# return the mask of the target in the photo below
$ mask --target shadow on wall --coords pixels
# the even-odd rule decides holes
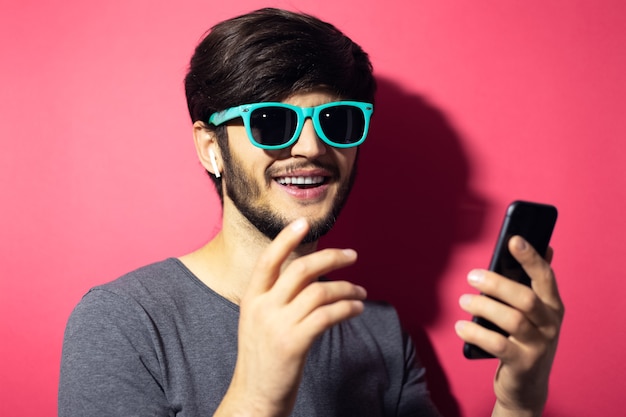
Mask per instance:
[[[396,308],[406,329],[412,336],[421,359],[427,368],[427,375],[432,397],[444,416],[461,417],[457,401],[450,392],[449,385],[423,326],[435,323],[440,312],[437,287],[455,244],[475,238],[480,232],[488,203],[469,189],[470,167],[459,138],[442,113],[417,95],[405,92],[393,82],[379,77],[375,112],[369,137],[361,149],[356,183],[350,198],[333,232],[322,240],[323,247],[354,247],[359,253],[359,260],[355,266],[339,274],[349,274],[351,279],[368,288],[369,298],[390,301]]]

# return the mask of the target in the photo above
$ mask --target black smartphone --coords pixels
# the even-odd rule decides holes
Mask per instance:
[[[506,277],[529,286],[531,285],[531,280],[522,267],[513,257],[508,249],[508,242],[512,236],[519,235],[526,239],[542,257],[545,257],[556,222],[558,212],[555,206],[547,204],[519,200],[513,202],[508,206],[491,261],[488,269]],[[493,356],[477,346],[465,342],[463,349],[464,356],[469,359],[493,358]],[[472,321],[507,336],[506,332],[491,322],[480,317],[473,317]]]

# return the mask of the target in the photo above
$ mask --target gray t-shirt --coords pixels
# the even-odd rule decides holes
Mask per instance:
[[[228,388],[236,362],[239,310],[238,306],[214,292],[193,275],[179,260],[173,258],[138,269],[110,283],[91,289],[76,307],[67,324],[63,348],[59,390],[59,417],[114,416],[162,416],[197,417],[212,416]],[[292,416],[438,416],[426,389],[423,368],[417,366],[413,344],[402,330],[394,309],[386,304],[367,301],[364,314],[334,326],[317,339],[309,354]]]

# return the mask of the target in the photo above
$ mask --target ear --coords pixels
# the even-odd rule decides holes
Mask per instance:
[[[218,178],[220,177],[222,168],[221,161],[221,154],[215,137],[215,133],[209,129],[207,127],[202,121],[196,121],[193,125],[193,132],[194,142],[199,160],[205,169],[210,172]]]

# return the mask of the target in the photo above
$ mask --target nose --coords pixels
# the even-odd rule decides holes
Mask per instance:
[[[315,130],[311,118],[306,118],[302,131],[298,139],[291,148],[291,155],[305,157],[309,159],[313,159],[326,153],[327,149],[326,144],[320,139]]]

